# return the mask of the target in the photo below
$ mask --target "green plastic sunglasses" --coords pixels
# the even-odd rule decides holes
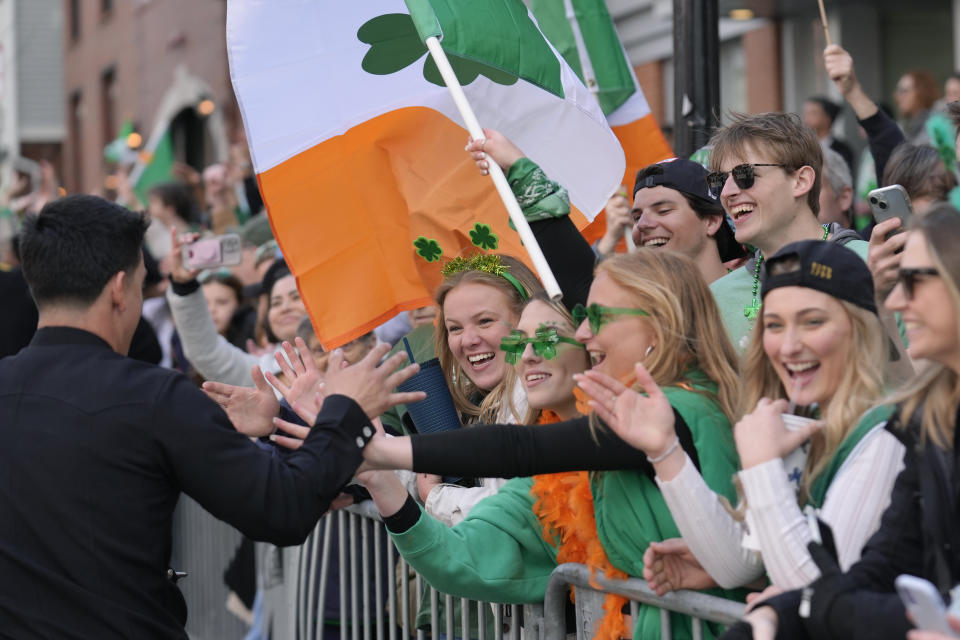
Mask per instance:
[[[534,337],[528,338],[522,331],[514,330],[501,340],[501,350],[505,352],[505,361],[512,365],[516,364],[522,355],[528,343],[532,346],[535,354],[539,357],[549,360],[557,357],[557,346],[562,343],[574,345],[581,349],[586,347],[572,338],[559,335],[556,327],[541,325],[536,331]]]
[[[603,306],[595,303],[585,306],[579,303],[572,310],[572,315],[578,327],[585,319],[589,319],[591,332],[595,335],[599,333],[603,325],[613,320],[615,316],[622,315],[645,316],[649,316],[649,313],[644,310],[636,308],[624,308]]]

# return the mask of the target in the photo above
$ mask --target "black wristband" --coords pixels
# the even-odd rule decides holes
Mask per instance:
[[[392,515],[383,517],[383,522],[390,533],[404,533],[415,525],[419,520],[422,514],[419,506],[413,498],[414,497],[408,495],[406,500],[403,505],[397,512]]]
[[[186,296],[198,290],[200,287],[199,281],[195,278],[187,282],[180,282],[176,281],[171,277],[170,279],[172,291],[179,296]]]

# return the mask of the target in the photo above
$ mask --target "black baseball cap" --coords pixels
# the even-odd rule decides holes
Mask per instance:
[[[702,165],[684,158],[672,158],[648,166],[637,173],[633,193],[634,198],[640,189],[662,186],[679,191],[687,198],[700,214],[723,216],[722,224],[714,235],[717,242],[721,261],[725,262],[743,257],[745,253],[741,244],[736,241],[734,231],[718,199],[710,192],[706,182],[707,170]]]
[[[761,299],[774,289],[787,286],[799,286],[817,290],[877,314],[872,276],[864,260],[852,250],[836,242],[815,240],[807,240],[789,244],[765,261],[763,271]]]

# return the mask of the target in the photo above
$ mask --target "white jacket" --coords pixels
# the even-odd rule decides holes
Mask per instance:
[[[165,295],[186,357],[200,375],[207,380],[239,386],[254,387],[250,371],[254,365],[259,365],[264,372],[269,371],[275,374],[281,371],[272,352],[259,357],[248,353],[232,344],[219,334],[211,317],[201,288],[185,296],[177,295],[170,286]]]

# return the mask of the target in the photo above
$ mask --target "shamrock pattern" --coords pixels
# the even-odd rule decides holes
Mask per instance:
[[[426,45],[420,40],[411,16],[407,14],[385,14],[372,19],[363,24],[357,32],[357,36],[360,41],[370,45],[370,49],[365,55],[361,64],[362,68],[369,73],[377,75],[388,75],[399,71],[413,64],[428,52]],[[516,76],[480,62],[459,57],[448,52],[447,56],[460,84],[464,86],[473,82],[480,74],[501,85],[511,85],[517,82]],[[438,86],[445,87],[442,77],[432,57],[427,56],[424,66],[423,75],[426,80]]]
[[[416,253],[428,262],[434,262],[439,261],[443,253],[442,249],[437,241],[433,239],[429,239],[423,236],[418,236],[413,244],[416,249]]]
[[[499,245],[499,241],[497,235],[493,233],[489,225],[477,222],[469,233],[472,244],[484,250],[496,250]]]

